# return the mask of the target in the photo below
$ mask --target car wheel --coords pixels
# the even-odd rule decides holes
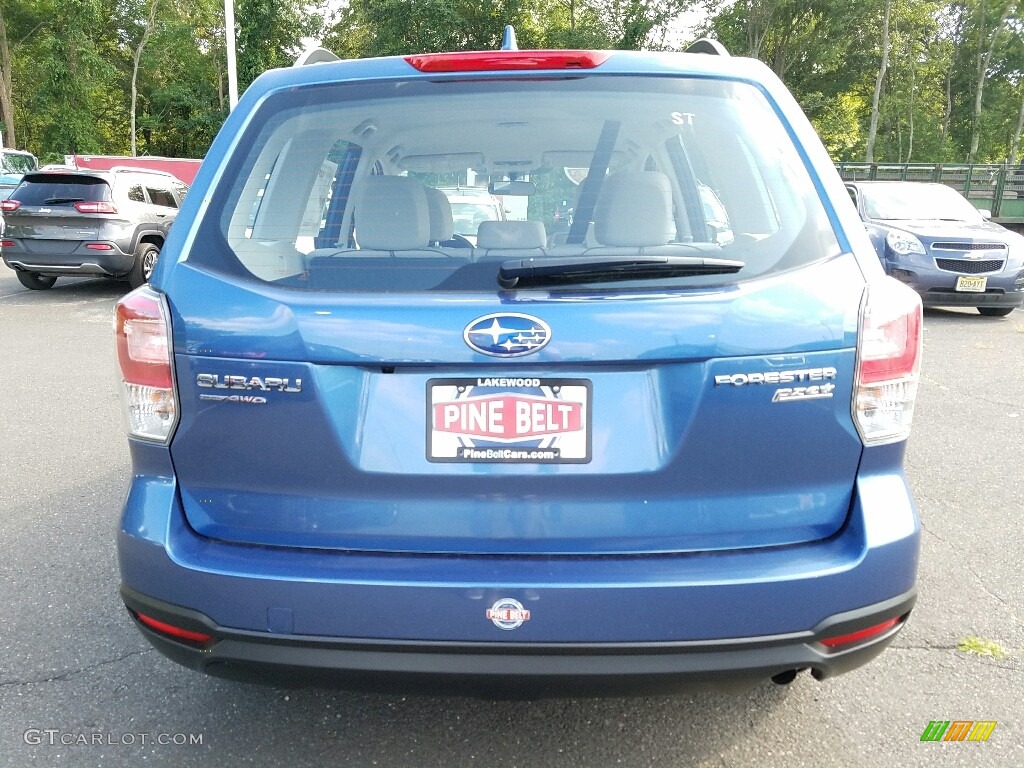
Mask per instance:
[[[159,254],[159,248],[151,243],[140,243],[135,253],[135,261],[131,270],[128,274],[128,281],[132,288],[137,288],[149,281],[156,264]]]
[[[1010,314],[1014,308],[992,307],[978,307],[977,309],[980,314],[987,317],[1004,317]]]
[[[51,288],[54,285],[57,278],[52,276],[44,276],[36,273],[20,270],[16,270],[17,277],[23,286],[32,290],[43,290]]]

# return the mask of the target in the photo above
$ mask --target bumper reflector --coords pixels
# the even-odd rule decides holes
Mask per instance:
[[[134,614],[141,623],[154,631],[174,638],[196,643],[200,643],[204,644],[212,641],[212,636],[208,634],[184,629],[158,620],[142,613],[136,613]]]
[[[830,648],[835,648],[860,642],[882,634],[900,623],[902,617],[895,617],[882,623],[860,630],[850,633],[821,640],[820,643]]]

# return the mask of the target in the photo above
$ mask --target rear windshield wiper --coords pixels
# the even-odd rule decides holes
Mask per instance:
[[[630,256],[570,257],[517,259],[504,261],[499,268],[497,278],[502,288],[511,288],[527,284],[557,284],[602,282],[651,278],[684,277],[708,275],[734,274],[746,265],[741,261],[691,256],[634,255]]]
[[[44,202],[49,205],[82,202],[86,199],[79,197],[56,197],[47,199]]]

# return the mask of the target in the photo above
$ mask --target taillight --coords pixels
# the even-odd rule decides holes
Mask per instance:
[[[81,213],[112,214],[117,214],[117,209],[112,203],[103,201],[82,201],[74,204],[75,209]]]
[[[129,434],[135,437],[162,442],[169,439],[177,420],[177,406],[171,357],[170,325],[163,296],[148,286],[143,286],[128,294],[118,302],[115,312],[115,330],[118,360],[123,381],[122,400],[126,412]]]
[[[546,50],[504,50],[500,51],[481,51],[414,55],[406,56],[404,60],[421,72],[463,72],[486,71],[561,69],[594,69],[609,58],[610,53],[602,51]]]
[[[922,338],[922,303],[917,293],[893,279],[887,277],[869,287],[861,310],[858,349],[857,379],[853,399],[853,410],[857,429],[865,445],[876,445],[900,441],[909,437],[920,373]]]
[[[0,202],[0,210],[7,212],[11,212],[15,211],[19,209],[22,203],[16,200],[6,199]]]
[[[0,240],[0,247],[15,247],[15,241],[6,239],[4,240]]]

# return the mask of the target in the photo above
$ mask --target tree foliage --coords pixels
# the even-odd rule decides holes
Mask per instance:
[[[304,38],[319,37],[322,32],[323,20],[322,3],[315,0],[300,3],[295,0],[238,0],[235,9],[236,20],[238,24],[237,43],[239,87],[241,91],[260,74],[268,69],[290,66],[302,49]]]
[[[686,42],[671,30],[679,16],[702,3],[705,32],[721,40],[733,54],[758,57],[784,80],[808,114],[835,160],[861,160],[867,155],[874,97],[877,92],[876,129],[872,154],[875,161],[996,161],[1019,158],[1024,124],[1024,0],[576,0],[273,0],[235,0],[239,82],[243,88],[264,69],[288,65],[312,37],[346,58],[499,47],[504,24],[514,24],[521,48],[682,48]],[[140,153],[201,157],[227,114],[224,0],[108,0],[0,0],[0,122],[7,139],[51,162],[69,152],[129,153],[133,137]],[[885,5],[890,6],[887,66],[882,66]],[[132,109],[132,81],[136,83],[136,104]]]
[[[347,57],[395,55],[419,52],[486,50],[500,47],[504,23],[516,26],[521,47],[528,47],[537,43],[537,31],[525,2],[521,0],[351,0],[325,40],[326,46]]]
[[[1000,161],[1010,156],[1024,94],[1022,65],[1021,4],[1018,0],[956,0],[947,4],[931,0],[892,0],[887,65],[879,86],[878,134],[871,154],[874,161],[909,162]],[[873,97],[882,60],[885,3],[876,0],[741,0],[731,3],[712,0],[705,31],[720,38],[731,50],[760,58],[785,80],[812,120],[836,160],[864,160],[868,152]]]

